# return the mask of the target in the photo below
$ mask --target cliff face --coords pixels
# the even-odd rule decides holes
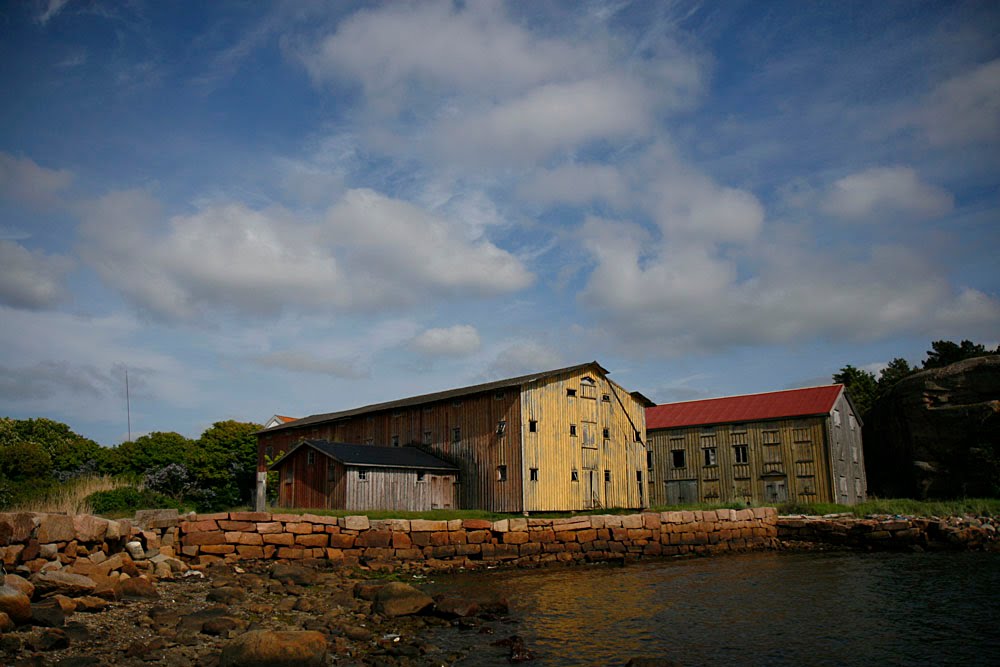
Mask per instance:
[[[870,494],[886,497],[948,498],[1000,495],[1000,355],[969,359],[941,368],[922,371],[900,381],[883,397],[877,401],[867,416],[863,430],[866,466]]]

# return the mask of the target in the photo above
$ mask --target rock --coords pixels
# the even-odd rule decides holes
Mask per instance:
[[[108,664],[100,658],[93,656],[80,655],[82,656],[70,656],[59,660],[58,667],[102,667]]]
[[[326,638],[322,633],[314,631],[274,631],[261,630],[248,632],[230,641],[223,649],[219,665],[223,667],[319,667],[326,664],[327,652]]]
[[[125,544],[125,548],[129,555],[135,560],[140,560],[145,559],[145,551],[141,542],[137,541],[131,541]]]
[[[62,628],[70,638],[71,642],[82,642],[89,641],[92,637],[90,629],[82,623],[76,621],[67,622]]]
[[[34,585],[38,594],[44,597],[59,594],[70,596],[85,595],[92,593],[97,586],[94,580],[86,576],[60,571],[44,571],[31,576],[31,581]]]
[[[29,597],[20,590],[6,584],[0,587],[0,612],[4,613],[16,624],[20,624],[27,623],[31,618],[31,605]]]
[[[344,636],[354,641],[366,642],[372,639],[373,633],[366,628],[358,626],[345,626],[342,630]]]
[[[228,637],[231,633],[244,630],[247,626],[246,621],[228,616],[221,616],[219,617],[210,619],[204,622],[202,626],[201,632],[208,635]]]
[[[57,600],[45,600],[41,602],[31,604],[31,624],[46,627],[62,627],[65,623],[65,612]]]
[[[150,655],[155,652],[160,651],[168,645],[165,639],[159,637],[151,640],[149,642],[137,641],[131,644],[125,651],[125,656],[146,659],[153,659]]]
[[[30,581],[16,574],[7,574],[4,579],[4,583],[17,589],[24,593],[30,600],[34,595],[35,587]]]
[[[82,514],[73,516],[73,522],[76,539],[80,542],[87,543],[100,542],[104,540],[107,535],[109,520],[89,515]]]
[[[943,367],[919,372],[903,378],[875,403],[865,418],[863,433],[869,492],[884,497],[952,498],[993,496],[1000,471],[996,454],[996,443],[1000,442],[1000,355],[968,359]]]
[[[390,582],[381,588],[376,595],[374,607],[374,612],[390,617],[395,617],[416,614],[433,605],[434,602],[432,598],[414,587],[401,582]]]
[[[180,618],[176,626],[178,633],[185,632],[201,633],[204,625],[207,621],[227,615],[229,611],[227,607],[219,606],[200,610],[184,616]]]
[[[208,602],[215,602],[228,605],[235,604],[244,600],[246,596],[245,591],[240,588],[228,586],[212,589],[207,595]]]
[[[295,565],[283,563],[275,563],[271,570],[271,578],[275,579],[282,582],[290,582],[297,585],[311,585],[316,583],[318,576],[315,570]]]
[[[354,597],[370,601],[374,601],[379,591],[385,585],[380,583],[358,582],[354,587],[353,591]]]
[[[0,633],[9,632],[15,628],[14,622],[6,612],[0,612]]]
[[[153,583],[148,579],[141,577],[132,577],[121,582],[120,585],[121,595],[125,598],[156,598],[160,596]]]
[[[526,646],[523,639],[517,635],[513,635],[505,639],[493,642],[493,646],[506,646],[510,648],[510,653],[507,661],[512,663],[529,661],[534,659],[533,653]]]
[[[41,514],[39,524],[35,531],[35,538],[42,544],[60,542],[69,542],[75,539],[75,531],[73,517],[65,515],[53,514]]]
[[[316,603],[308,598],[302,597],[297,600],[294,605],[292,609],[296,611],[307,612],[313,612],[316,608]]]
[[[435,602],[435,611],[437,614],[447,618],[455,618],[475,616],[479,611],[479,606],[476,602],[454,597],[442,597]]]
[[[57,602],[66,616],[70,615],[75,612],[77,606],[75,600],[66,596],[57,594],[51,598],[53,600]]]
[[[46,629],[37,637],[32,640],[31,644],[36,650],[43,651],[48,651],[64,649],[69,647],[70,643],[69,637],[65,631],[60,629]]]
[[[23,543],[28,540],[35,528],[35,515],[31,513],[19,512],[21,513],[8,513],[0,514],[0,546],[4,546]]]
[[[109,603],[104,599],[94,596],[83,596],[74,599],[76,606],[75,612],[92,613],[102,611],[108,607]]]

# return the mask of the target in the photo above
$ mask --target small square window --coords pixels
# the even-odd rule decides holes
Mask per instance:
[[[529,432],[537,432],[537,424],[538,424],[537,420],[531,419],[533,420],[529,420]]]
[[[399,447],[400,443],[400,440],[398,435],[392,435],[391,438],[391,445],[394,447]]]
[[[576,436],[577,434],[577,428],[575,424],[571,424],[569,427],[569,432],[570,436]]]
[[[578,472],[577,470],[572,470],[571,473],[571,481],[573,482],[577,482],[579,481],[579,477]]]
[[[603,394],[601,398],[602,402],[605,402],[610,403],[610,395],[608,394]]]
[[[604,470],[604,481],[607,482],[611,482],[611,471],[609,470]]]
[[[461,442],[461,427],[453,427],[452,432],[452,442],[457,443]]]
[[[686,468],[686,454],[685,450],[681,449],[676,449],[671,451],[672,465],[673,468]]]
[[[418,471],[416,475],[416,481],[419,482],[425,482],[425,475],[426,475],[425,471]]]
[[[576,389],[568,388],[567,390],[566,388],[566,393],[567,397],[574,397],[578,394]]]
[[[367,479],[367,470],[363,468],[359,468],[358,471],[358,480],[361,481],[366,481]]]
[[[538,468],[530,468],[529,471],[529,477],[530,481],[538,481]]]
[[[507,481],[507,465],[499,465],[497,468],[497,480],[501,482]]]

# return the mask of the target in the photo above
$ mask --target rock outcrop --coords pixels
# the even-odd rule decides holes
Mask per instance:
[[[870,493],[877,496],[926,498],[991,497],[1000,493],[1000,355],[963,360],[945,367],[918,372],[900,381],[885,396],[878,400],[865,418],[864,437],[866,468]]]

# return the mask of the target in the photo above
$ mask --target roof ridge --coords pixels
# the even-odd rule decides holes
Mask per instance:
[[[827,385],[819,385],[762,392],[756,392],[744,394],[738,394],[710,397],[699,399],[690,399],[683,401],[675,401],[659,404],[647,409],[654,409],[658,407],[677,405],[699,402],[758,396],[809,390],[810,389],[822,389],[838,387],[844,387],[843,383],[832,383]]]

